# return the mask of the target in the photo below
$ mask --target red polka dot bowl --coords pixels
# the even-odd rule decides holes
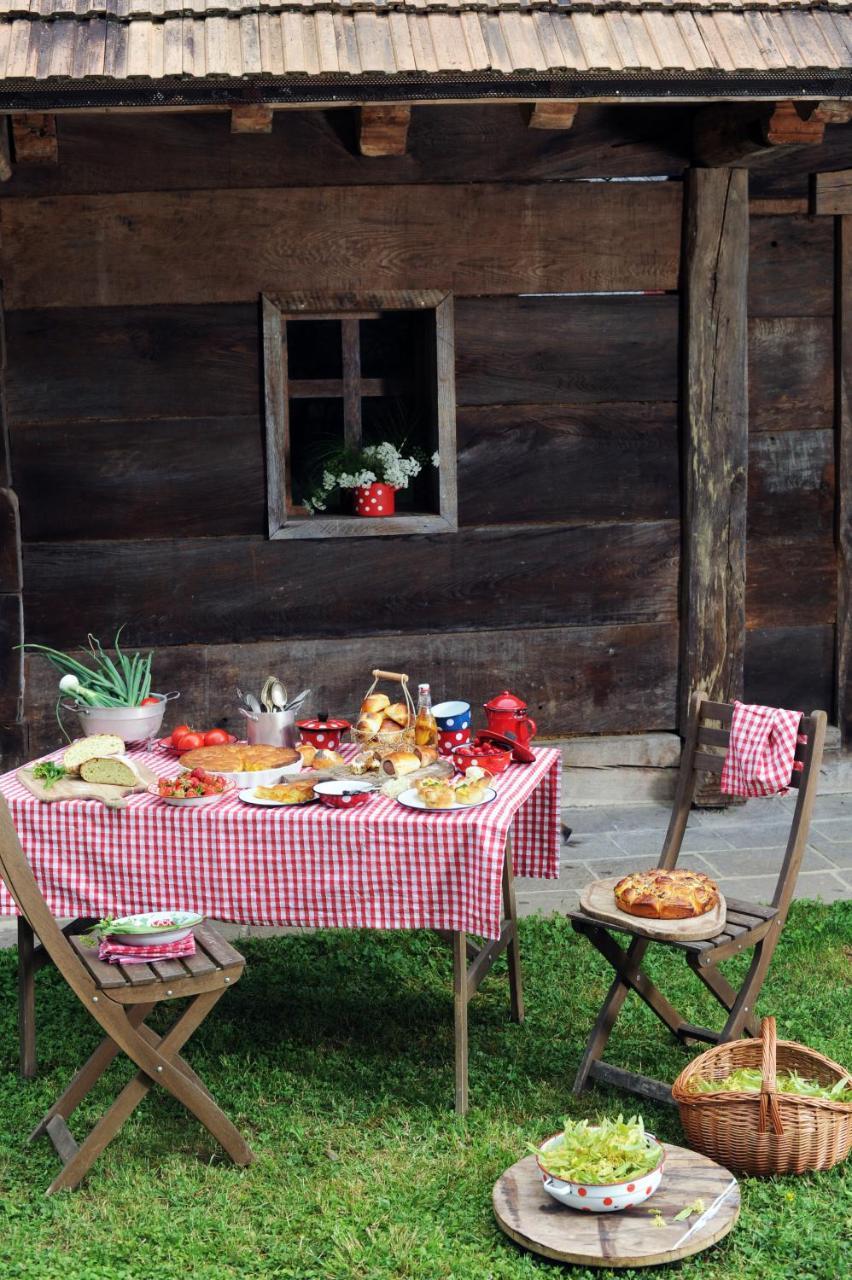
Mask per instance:
[[[648,1146],[660,1148],[659,1164],[648,1173],[629,1181],[610,1184],[592,1184],[571,1182],[549,1173],[546,1167],[547,1151],[559,1146],[563,1139],[563,1134],[558,1132],[539,1146],[540,1154],[536,1159],[545,1191],[561,1204],[581,1211],[592,1212],[618,1212],[640,1205],[649,1199],[658,1188],[662,1179],[665,1161],[665,1150],[660,1142],[652,1135],[646,1134]]]
[[[314,792],[325,805],[338,809],[355,809],[368,802],[375,791],[374,783],[355,780],[327,780],[315,784]]]
[[[347,720],[339,718],[330,718],[325,720],[317,719],[308,719],[297,722],[302,742],[310,744],[319,749],[338,751],[343,734],[351,728],[351,723]]]

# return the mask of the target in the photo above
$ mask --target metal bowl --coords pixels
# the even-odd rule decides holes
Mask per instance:
[[[135,707],[82,707],[77,704],[63,703],[65,708],[73,711],[78,716],[84,736],[98,734],[116,734],[127,743],[147,741],[157,735],[163,722],[167,702],[179,697],[178,693],[159,694],[153,691],[150,696],[157,699],[156,703]]]

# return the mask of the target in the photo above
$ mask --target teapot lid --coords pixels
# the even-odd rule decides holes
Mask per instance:
[[[504,690],[485,704],[485,710],[499,711],[516,711],[521,710],[526,711],[528,705],[508,690]]]

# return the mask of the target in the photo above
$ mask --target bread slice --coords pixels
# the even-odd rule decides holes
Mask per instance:
[[[82,764],[89,760],[111,757],[123,754],[125,750],[125,744],[121,738],[113,734],[97,734],[75,740],[66,751],[63,758],[63,765],[68,772],[75,773],[79,771]]]
[[[138,774],[130,761],[119,757],[89,759],[81,765],[80,774],[84,781],[95,783],[115,785],[125,787],[135,787],[140,781]]]

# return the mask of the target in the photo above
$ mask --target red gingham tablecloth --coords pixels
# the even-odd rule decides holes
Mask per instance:
[[[536,749],[532,765],[512,765],[496,779],[497,801],[462,813],[417,813],[382,795],[356,811],[341,811],[317,804],[296,808],[262,808],[244,804],[234,795],[207,807],[181,809],[142,793],[129,796],[126,809],[113,811],[94,799],[40,803],[10,773],[0,776],[0,789],[50,909],[57,917],[117,915],[157,909],[186,909],[234,923],[323,927],[459,930],[491,938],[500,937],[501,881],[506,836],[512,835],[514,873],[537,878],[559,877],[561,756],[556,749]],[[156,773],[172,777],[181,771],[177,760],[157,749],[129,753]],[[15,914],[14,903],[0,880],[0,915]]]

